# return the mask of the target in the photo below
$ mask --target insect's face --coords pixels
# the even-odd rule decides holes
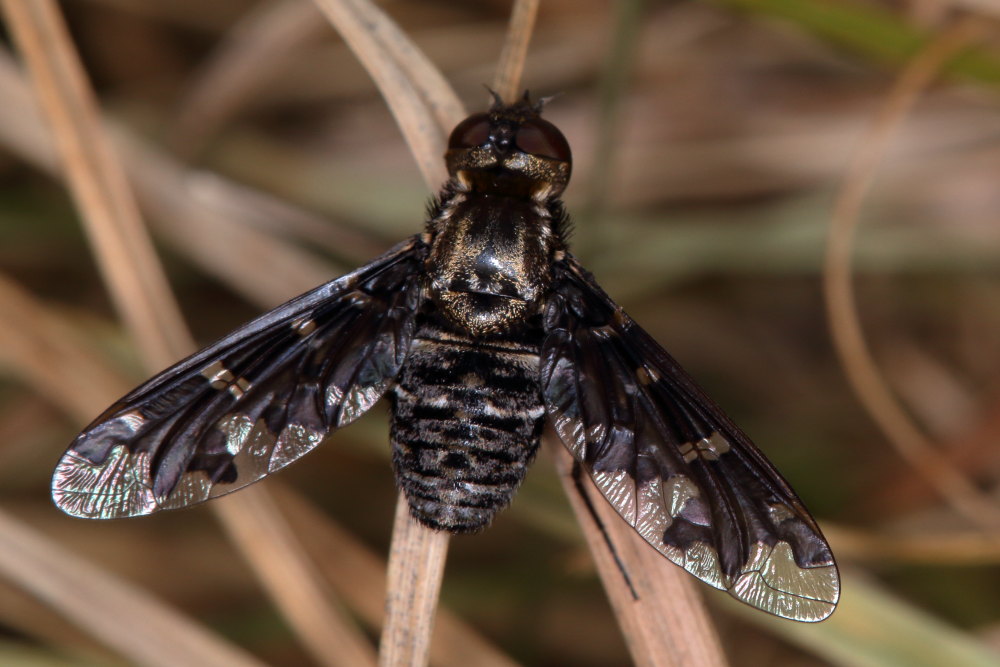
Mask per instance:
[[[446,160],[450,175],[470,191],[490,192],[511,196],[526,196],[543,202],[557,196],[566,188],[571,173],[571,153],[567,140],[555,126],[541,118],[537,107],[524,102],[509,106],[496,105],[488,112],[475,114],[462,121],[453,131],[449,139]]]

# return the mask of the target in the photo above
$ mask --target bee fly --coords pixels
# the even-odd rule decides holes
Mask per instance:
[[[133,516],[190,505],[238,489],[286,466],[318,445],[331,432],[356,420],[387,393],[392,403],[391,434],[393,467],[414,518],[432,528],[460,534],[484,528],[511,500],[537,450],[546,415],[561,440],[617,512],[656,550],[700,579],[749,604],[782,617],[814,622],[828,617],[839,599],[839,576],[828,544],[800,500],[771,464],[659,344],[628,317],[566,249],[567,217],[559,198],[571,175],[571,152],[565,138],[526,97],[468,117],[450,135],[446,156],[450,178],[430,207],[425,230],[357,270],[287,302],[147,381],[106,410],[74,440],[56,468],[51,489],[56,504],[69,515],[104,519]]]

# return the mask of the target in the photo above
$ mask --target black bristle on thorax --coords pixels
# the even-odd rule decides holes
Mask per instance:
[[[547,207],[549,212],[550,220],[549,224],[553,234],[557,241],[555,249],[565,251],[568,247],[569,238],[573,235],[574,227],[572,221],[565,209],[563,202],[557,199],[548,203]]]

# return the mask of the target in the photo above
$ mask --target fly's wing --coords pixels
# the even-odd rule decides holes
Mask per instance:
[[[784,618],[818,622],[831,614],[839,599],[839,575],[830,550],[816,523],[786,481],[740,429],[702,391],[676,361],[614,303],[573,258],[556,264],[554,292],[545,312],[546,337],[541,350],[541,378],[543,399],[558,436],[588,471],[599,490],[625,520],[659,552],[700,579],[746,603]]]
[[[414,317],[420,297],[419,272],[426,248],[415,236],[360,269],[293,299],[152,378],[111,406],[74,440],[56,468],[51,488],[56,505],[69,514],[90,519],[135,516],[188,505],[233,491],[287,465],[315,447],[328,433],[355,420],[377,402],[393,382],[408,353],[414,330]]]

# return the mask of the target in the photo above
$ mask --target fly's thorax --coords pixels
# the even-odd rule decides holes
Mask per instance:
[[[430,225],[431,249],[426,264],[429,294],[447,318],[461,329],[475,335],[490,335],[508,330],[535,314],[540,300],[549,287],[552,253],[559,240],[552,230],[549,210],[529,200],[483,193],[457,192],[444,202]]]

